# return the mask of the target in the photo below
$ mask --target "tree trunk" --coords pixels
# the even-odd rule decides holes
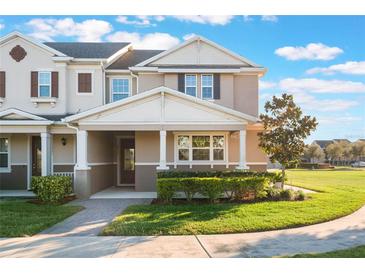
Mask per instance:
[[[284,189],[285,177],[285,168],[283,164],[282,167],[282,183],[281,188]]]

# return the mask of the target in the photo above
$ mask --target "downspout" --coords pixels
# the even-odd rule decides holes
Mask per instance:
[[[138,75],[134,74],[131,70],[130,73],[133,78],[136,78],[136,92],[138,95],[139,91],[139,80]]]
[[[102,72],[102,103],[104,106],[106,101],[105,98],[106,97],[105,90],[105,71],[104,64],[101,60],[101,64],[100,62],[101,66]]]

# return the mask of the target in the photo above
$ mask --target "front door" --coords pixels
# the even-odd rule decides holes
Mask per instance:
[[[134,185],[135,181],[135,143],[134,139],[120,139],[120,150],[119,173],[119,182],[118,182],[120,186],[129,186]]]
[[[40,136],[32,136],[31,144],[32,150],[31,161],[32,159],[32,176],[41,176],[41,140]]]

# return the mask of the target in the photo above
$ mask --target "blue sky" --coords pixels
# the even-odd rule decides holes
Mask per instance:
[[[320,123],[318,129],[308,140],[319,139],[346,138],[353,140],[365,137],[365,16],[217,16],[192,16],[187,16],[4,16],[0,18],[0,34],[3,35],[14,30],[18,30],[35,38],[45,41],[131,41],[139,48],[168,48],[181,42],[192,34],[199,34],[251,60],[268,68],[268,73],[261,79],[260,92],[261,98],[260,103],[261,111],[265,101],[275,94],[279,94],[285,91],[294,94],[294,98],[307,114],[316,116]]]

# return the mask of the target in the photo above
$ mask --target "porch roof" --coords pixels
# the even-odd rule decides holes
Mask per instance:
[[[62,121],[76,124],[84,126],[93,126],[114,128],[118,126],[122,126],[129,129],[153,129],[163,126],[171,127],[172,125],[177,129],[184,128],[184,126],[191,126],[191,129],[208,128],[217,129],[218,126],[225,126],[225,129],[230,126],[237,127],[258,122],[258,118],[250,115],[245,114],[217,104],[191,96],[169,88],[162,86],[157,88],[141,93],[119,101],[91,109],[84,112],[66,117]]]

